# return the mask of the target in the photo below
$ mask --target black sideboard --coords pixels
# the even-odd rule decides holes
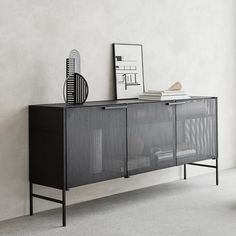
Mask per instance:
[[[44,199],[62,204],[63,226],[66,226],[66,192],[70,188],[115,178],[127,177],[137,174],[175,166],[184,166],[184,179],[186,179],[186,164],[208,167],[216,169],[216,182],[218,186],[218,148],[217,125],[217,97],[191,97],[191,99],[170,101],[147,101],[135,99],[131,100],[106,101],[88,102],[82,105],[50,104],[29,106],[29,168],[30,190],[30,215],[33,215],[33,197]],[[33,183],[62,190],[62,200],[56,199],[33,193]],[[215,165],[207,165],[195,162],[210,159],[215,160]]]

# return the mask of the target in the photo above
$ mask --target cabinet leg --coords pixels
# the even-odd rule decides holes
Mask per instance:
[[[127,173],[124,177],[125,178],[129,178],[130,177]]]
[[[30,209],[30,216],[34,215],[33,214],[33,186],[32,182],[30,182],[29,187],[29,193],[30,197],[29,195],[30,202],[29,200],[30,207],[29,205]]]
[[[64,188],[62,191],[62,202],[63,200],[62,207],[62,223],[63,227],[66,226],[66,191]]]
[[[130,177],[128,169],[128,166],[126,166],[126,169],[124,174],[124,178],[129,178]]]
[[[187,179],[186,173],[187,175],[186,170],[186,164],[184,164],[184,179]]]
[[[218,163],[218,158],[216,158],[216,185],[219,185],[219,176]]]

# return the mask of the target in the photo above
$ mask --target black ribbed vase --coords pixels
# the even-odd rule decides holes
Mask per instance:
[[[73,74],[68,76],[66,82],[66,103],[71,104],[83,104],[86,100],[88,96],[88,93],[89,91],[87,82],[83,76],[77,73],[75,73]]]

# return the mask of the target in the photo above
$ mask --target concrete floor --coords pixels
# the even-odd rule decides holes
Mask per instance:
[[[68,207],[67,216],[67,227],[61,227],[61,209],[56,209],[36,214],[32,217],[27,216],[0,222],[0,235],[17,235],[21,236],[26,235],[54,235],[113,236],[123,235],[126,236],[162,235],[169,236],[192,236],[196,235],[201,236],[213,235],[236,236],[236,169],[230,169],[225,171],[220,172],[220,186],[214,186],[215,177],[214,173],[191,178],[186,181],[182,180],[116,195],[74,205]]]

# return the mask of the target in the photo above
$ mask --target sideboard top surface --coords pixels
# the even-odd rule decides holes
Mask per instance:
[[[30,105],[31,106],[51,107],[58,108],[81,108],[85,107],[104,106],[121,105],[136,104],[151,103],[177,101],[188,101],[202,99],[215,99],[218,97],[206,96],[191,96],[191,98],[178,100],[167,100],[163,101],[149,100],[131,99],[123,100],[108,100],[94,101],[90,101],[85,103],[81,105],[70,105],[63,103],[44,104],[40,104]]]

